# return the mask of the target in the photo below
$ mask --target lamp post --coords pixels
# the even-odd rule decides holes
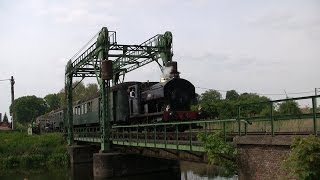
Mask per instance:
[[[14,98],[14,87],[15,81],[13,77],[12,75],[10,79],[4,79],[0,80],[1,81],[10,81],[11,85],[11,105],[13,108]],[[12,113],[10,114],[12,118],[11,124],[12,122],[12,129],[14,129],[14,124],[13,126],[14,118],[14,114]]]

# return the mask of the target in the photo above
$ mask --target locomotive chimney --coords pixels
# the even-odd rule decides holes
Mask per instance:
[[[170,61],[172,62],[168,62],[166,66],[166,67],[170,67],[171,68],[170,77],[171,78],[178,78],[180,73],[178,71],[177,66],[177,62],[175,61]]]

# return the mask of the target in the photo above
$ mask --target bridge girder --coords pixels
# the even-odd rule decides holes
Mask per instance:
[[[126,73],[133,71],[145,65],[155,61],[161,68],[167,64],[167,63],[172,61],[172,36],[171,32],[166,32],[163,34],[158,34],[138,45],[117,44],[117,33],[114,31],[110,31],[104,26],[93,39],[97,38],[94,42],[88,43],[86,47],[82,48],[84,50],[78,52],[74,57],[70,59],[66,67],[65,76],[65,85],[67,105],[67,114],[66,118],[68,123],[68,140],[69,144],[73,144],[73,120],[72,97],[72,84],[73,78],[81,77],[83,79],[87,77],[96,77],[100,88],[101,96],[100,94],[101,101],[100,105],[101,113],[100,127],[102,132],[101,139],[101,151],[108,151],[110,148],[109,135],[110,137],[110,118],[108,110],[110,99],[109,101],[110,80],[102,80],[102,61],[112,60],[113,75],[112,82],[113,85],[119,83],[120,76],[124,77]],[[163,60],[161,65],[158,60]]]

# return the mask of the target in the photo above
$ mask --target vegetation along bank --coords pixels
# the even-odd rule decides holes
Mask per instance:
[[[66,169],[69,165],[69,158],[67,150],[67,146],[62,134],[54,133],[39,135],[35,135],[29,136],[24,132],[0,132],[0,176],[13,170],[17,171],[17,170],[21,171],[35,169],[33,170],[46,169]]]

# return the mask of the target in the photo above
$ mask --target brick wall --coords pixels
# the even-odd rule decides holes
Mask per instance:
[[[250,180],[262,180],[289,179],[285,171],[281,167],[283,162],[288,156],[290,152],[290,145],[293,139],[293,136],[277,136],[273,137],[269,136],[244,136],[240,137],[235,137],[234,142],[237,146],[239,154],[239,164],[240,170],[239,175],[239,179]]]
[[[289,153],[289,146],[283,146],[253,145],[242,145],[238,147],[240,157],[239,155],[240,165],[240,170],[239,179],[252,179],[256,180],[261,179],[265,180],[266,179],[280,179],[286,177],[286,173],[281,169],[281,165],[284,159],[285,160]]]

